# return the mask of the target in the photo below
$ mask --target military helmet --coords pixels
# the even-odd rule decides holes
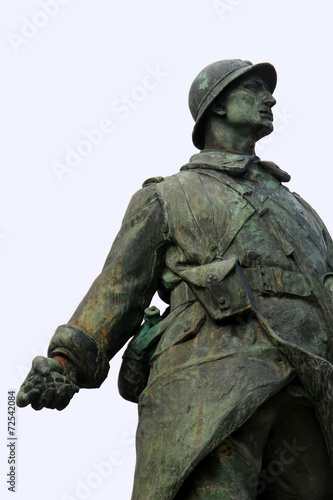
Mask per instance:
[[[192,137],[194,145],[199,149],[203,149],[204,145],[204,139],[202,126],[205,113],[215,98],[231,83],[245,74],[257,75],[265,81],[272,94],[276,85],[277,77],[275,68],[269,63],[262,63],[254,65],[249,61],[245,61],[237,59],[231,59],[214,62],[203,69],[194,80],[189,91],[189,105],[191,113],[196,123],[194,127]]]

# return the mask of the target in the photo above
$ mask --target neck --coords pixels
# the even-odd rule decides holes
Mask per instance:
[[[255,144],[257,139],[253,137],[253,131],[249,130],[242,130],[238,128],[233,128],[223,123],[219,120],[211,119],[207,124],[206,128],[204,149],[219,149],[234,153],[243,154],[254,155]]]

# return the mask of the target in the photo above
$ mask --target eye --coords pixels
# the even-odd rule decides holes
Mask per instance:
[[[253,82],[251,83],[249,83],[245,85],[245,88],[251,90],[256,91],[258,89],[259,85],[257,83]]]

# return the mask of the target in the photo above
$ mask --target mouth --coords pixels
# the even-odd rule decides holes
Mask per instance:
[[[267,110],[262,110],[264,111],[260,111],[260,114],[263,118],[268,119],[271,121],[273,121],[273,114],[272,112]]]

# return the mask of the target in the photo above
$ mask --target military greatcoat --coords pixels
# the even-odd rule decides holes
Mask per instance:
[[[108,362],[137,331],[145,310],[157,290],[170,304],[170,310],[154,328],[154,346],[148,382],[139,398],[139,424],[137,434],[137,462],[132,500],[171,500],[187,476],[202,459],[248,419],[262,403],[287,385],[294,397],[307,398],[316,408],[331,456],[333,452],[332,413],[332,298],[333,244],[323,222],[309,205],[283,185],[291,177],[273,163],[260,161],[258,157],[206,150],[196,155],[175,176],[148,180],[132,199],[102,272],[92,286],[67,325],[60,326],[51,340],[49,357],[67,357],[77,366],[80,387],[98,387],[107,376]]]

